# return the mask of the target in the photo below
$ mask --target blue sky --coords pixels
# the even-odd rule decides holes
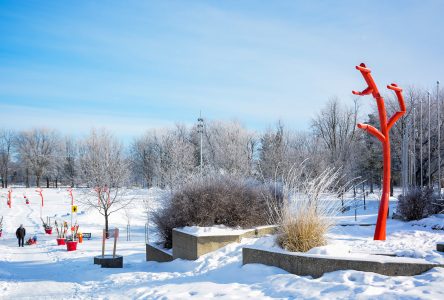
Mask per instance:
[[[201,109],[206,119],[238,120],[250,129],[262,131],[280,119],[289,127],[302,130],[308,128],[310,120],[331,96],[339,96],[343,102],[353,102],[349,91],[365,87],[354,65],[365,61],[381,86],[393,81],[404,86],[413,84],[430,89],[438,79],[444,80],[444,17],[444,1],[6,1],[0,0],[0,127],[23,129],[38,126],[57,128],[64,133],[83,134],[91,127],[107,127],[120,136],[130,138],[152,128],[172,126],[176,123],[193,124]],[[372,98],[360,98],[364,108]]]

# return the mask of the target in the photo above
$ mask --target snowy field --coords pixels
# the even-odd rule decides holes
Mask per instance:
[[[34,189],[17,189],[13,190],[12,209],[6,206],[6,190],[1,190],[0,216],[4,216],[3,235],[0,239],[0,299],[46,298],[57,299],[204,299],[212,298],[223,299],[385,299],[444,299],[444,268],[435,268],[424,274],[412,277],[391,277],[370,273],[348,270],[329,273],[317,279],[292,275],[280,269],[259,265],[241,265],[241,248],[246,245],[273,247],[273,238],[243,239],[242,243],[229,245],[215,252],[206,255],[195,261],[176,260],[168,263],[145,262],[145,228],[146,216],[142,200],[151,199],[151,209],[157,209],[160,190],[138,190],[131,193],[135,199],[133,207],[117,213],[110,218],[110,228],[119,227],[121,232],[117,253],[124,256],[124,269],[102,269],[93,263],[93,257],[101,253],[101,233],[104,218],[95,211],[86,211],[79,205],[78,223],[82,232],[92,232],[92,239],[83,241],[75,252],[66,252],[66,246],[56,246],[56,233],[45,235],[40,220],[40,212],[45,220],[47,216],[70,221],[70,199],[66,189],[44,189],[45,205],[41,213],[39,196]],[[337,226],[329,235],[329,246],[311,249],[311,253],[317,253],[344,256],[364,255],[368,256],[372,253],[393,253],[402,256],[440,263],[444,263],[444,256],[434,250],[436,242],[444,240],[444,231],[430,229],[434,224],[444,224],[444,216],[440,215],[416,222],[405,223],[390,219],[387,225],[388,233],[386,242],[372,241],[374,226]],[[359,207],[356,223],[375,224],[377,208],[377,196],[367,202],[367,211]],[[37,234],[39,244],[18,248],[14,230],[21,224],[25,225],[28,236]],[[340,224],[355,224],[353,208],[338,218]],[[126,241],[126,227],[129,218],[131,226],[131,241]],[[150,241],[157,240],[151,223],[150,230]],[[23,196],[25,192],[31,203],[26,205]],[[106,246],[111,251],[111,239]],[[74,190],[75,197],[79,191]]]

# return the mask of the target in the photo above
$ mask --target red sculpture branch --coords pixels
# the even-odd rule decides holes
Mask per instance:
[[[387,115],[384,100],[380,94],[376,85],[371,75],[371,70],[366,67],[364,63],[361,64],[355,68],[360,71],[368,86],[362,92],[352,91],[353,94],[362,96],[365,95],[372,94],[376,101],[378,109],[380,124],[380,128],[379,130],[372,126],[367,124],[358,124],[357,126],[374,136],[381,142],[383,150],[383,188],[374,237],[375,240],[386,240],[386,221],[387,217],[390,191],[391,162],[390,153],[390,141],[389,132],[391,128],[401,116],[405,114],[406,109],[402,93],[402,89],[393,83],[387,86],[387,88],[394,91],[397,97],[400,108],[400,111],[396,112],[387,122]]]

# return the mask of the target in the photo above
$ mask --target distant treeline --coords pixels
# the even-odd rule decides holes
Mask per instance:
[[[198,126],[177,125],[172,129],[151,130],[136,138],[126,147],[109,132],[100,132],[108,137],[102,145],[99,138],[97,147],[117,147],[127,164],[130,173],[129,186],[175,188],[196,173],[209,171],[238,175],[263,181],[278,179],[281,175],[290,172],[291,168],[305,161],[305,167],[311,175],[320,173],[328,167],[340,168],[346,181],[358,178],[371,188],[379,184],[381,172],[381,148],[378,140],[356,128],[358,119],[379,128],[378,113],[372,113],[361,117],[359,103],[369,101],[375,106],[372,97],[365,97],[355,101],[352,105],[345,105],[336,98],[330,99],[313,120],[308,131],[300,131],[287,127],[281,122],[261,133],[250,131],[237,122],[225,122],[205,120],[202,132],[202,170],[200,166],[200,134]],[[97,131],[92,130],[90,135],[81,139],[65,136],[52,129],[35,128],[26,131],[0,130],[0,174],[3,188],[11,184],[22,184],[28,187],[33,186],[57,187],[61,185],[80,186],[91,185],[84,176],[88,171],[87,158],[93,134],[97,136]],[[420,144],[423,144],[423,183],[428,183],[428,141],[431,141],[431,168],[432,180],[436,183],[438,166],[437,153],[437,114],[443,110],[443,104],[438,112],[436,100],[432,102],[431,135],[428,139],[428,118],[427,95],[425,91],[412,88],[405,92],[407,114],[391,130],[393,184],[400,184],[403,131],[407,128],[409,149],[408,153],[409,184],[421,183]],[[387,98],[388,115],[398,110],[396,100]],[[423,100],[422,120],[423,124],[422,141],[420,131],[420,104]],[[415,114],[416,127],[413,127],[413,110]],[[111,161],[115,158],[104,158]]]

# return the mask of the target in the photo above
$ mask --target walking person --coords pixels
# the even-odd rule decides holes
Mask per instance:
[[[21,224],[19,228],[16,231],[16,236],[18,240],[19,247],[24,247],[24,239],[26,234],[26,230],[23,226],[23,224]]]

